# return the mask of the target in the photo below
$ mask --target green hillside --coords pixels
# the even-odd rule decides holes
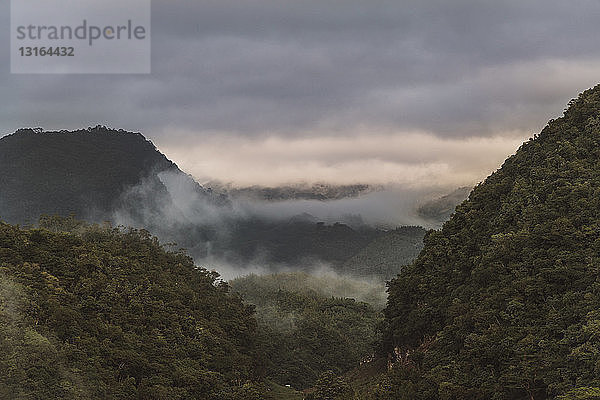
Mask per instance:
[[[46,228],[26,230],[0,222],[0,362],[0,398],[7,399],[240,399],[260,399],[260,371],[255,362],[256,323],[252,308],[242,304],[241,299],[228,293],[228,286],[218,281],[213,273],[197,268],[186,254],[165,251],[147,232],[84,225],[73,220],[46,219],[41,225]],[[72,233],[59,232],[68,226]]]
[[[425,238],[425,247],[415,262],[390,284],[386,319],[385,347],[395,356],[396,365],[389,377],[390,383],[381,394],[384,398],[415,399],[541,399],[563,397],[567,399],[597,399],[600,385],[600,228],[600,86],[585,92],[572,102],[563,117],[551,121],[539,136],[525,143],[502,167],[474,189],[467,201],[457,207],[456,214],[438,231],[430,232]]]

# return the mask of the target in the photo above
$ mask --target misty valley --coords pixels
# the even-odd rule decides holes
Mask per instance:
[[[2,313],[8,317],[4,341],[8,354],[2,393],[76,397],[126,397],[134,391],[140,398],[263,398],[303,398],[319,391],[314,386],[328,377],[347,385],[344,376],[374,357],[380,345],[387,281],[418,256],[427,230],[420,226],[439,226],[469,193],[464,188],[439,198],[432,194],[425,201],[422,193],[362,184],[352,185],[304,184],[276,187],[238,187],[211,181],[210,188],[195,181],[140,134],[98,126],[84,130],[51,132],[26,128],[0,139],[0,215],[9,225],[2,225]],[[42,375],[58,365],[60,372],[47,381]],[[50,355],[38,366],[40,346]],[[25,388],[18,374],[33,374]],[[38,344],[30,348],[27,335],[33,335]],[[92,351],[98,361],[88,365]],[[147,355],[150,343],[157,350]]]
[[[170,160],[141,134],[99,126],[75,131],[18,130],[0,140],[0,300],[0,399],[303,399],[318,400],[357,399],[600,399],[600,284],[598,276],[600,261],[600,87],[595,87],[571,102],[562,117],[550,121],[540,134],[527,141],[492,174],[474,187],[417,188],[399,185],[314,183],[247,187],[216,181],[199,183]]]

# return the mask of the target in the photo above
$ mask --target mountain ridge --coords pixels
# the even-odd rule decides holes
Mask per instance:
[[[41,214],[75,215],[80,218],[96,220],[106,219],[119,204],[123,192],[128,188],[140,184],[144,179],[149,180],[158,192],[159,196],[168,197],[166,189],[156,174],[165,171],[187,177],[171,160],[157,150],[153,143],[141,134],[111,129],[101,126],[83,130],[46,132],[39,129],[21,129],[0,139],[0,216],[9,223],[36,223]],[[210,197],[210,193],[198,185],[197,190]]]

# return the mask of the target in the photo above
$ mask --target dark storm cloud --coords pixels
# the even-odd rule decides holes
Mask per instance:
[[[308,1],[228,0],[154,0],[152,23],[153,59],[152,75],[28,76],[9,75],[7,51],[2,52],[0,126],[5,133],[22,126],[43,126],[47,128],[74,128],[99,123],[141,131],[168,147],[183,142],[193,143],[212,135],[297,137],[364,135],[374,131],[400,135],[404,132],[421,132],[442,138],[505,136],[512,141],[539,130],[548,119],[556,116],[573,95],[596,83],[600,62],[597,21],[600,14],[600,2],[583,0],[576,3],[560,1],[450,1],[312,0]],[[5,1],[1,6],[2,46],[8,48],[8,6]]]

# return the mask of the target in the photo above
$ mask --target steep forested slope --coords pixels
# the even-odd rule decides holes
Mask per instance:
[[[252,308],[244,305],[238,297],[229,294],[227,286],[216,281],[214,274],[195,267],[188,255],[164,251],[156,240],[143,231],[127,231],[95,226],[87,227],[73,220],[47,219],[41,223],[51,229],[24,230],[0,222],[0,368],[0,398],[13,399],[132,399],[258,399],[257,386],[251,382],[259,378],[254,360],[255,322]],[[74,232],[66,233],[58,231],[66,228]]]
[[[475,189],[441,230],[429,233],[425,238],[425,246],[418,259],[390,284],[388,306],[385,311],[388,328],[386,335],[386,347],[395,353],[396,365],[382,396],[412,399],[544,399],[566,394],[567,398],[598,399],[600,351],[600,86],[585,92],[572,102],[563,117],[551,121],[539,136],[527,142],[494,173]]]

